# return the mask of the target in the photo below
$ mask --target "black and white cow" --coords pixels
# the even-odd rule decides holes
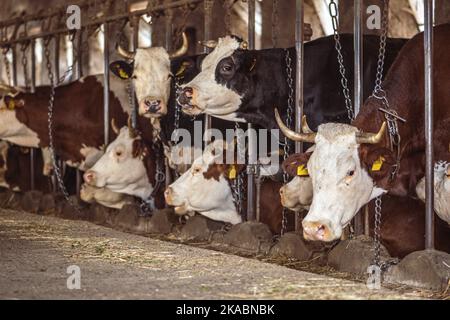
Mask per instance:
[[[229,120],[254,123],[269,129],[278,127],[272,113],[276,106],[284,119],[286,115],[287,103],[290,89],[287,83],[289,66],[293,70],[291,75],[295,83],[296,56],[295,48],[281,49],[249,50],[241,49],[241,44],[237,38],[228,36],[219,40],[214,50],[203,60],[200,73],[190,82],[182,86],[183,90],[178,99],[185,113],[192,115],[203,113]],[[314,129],[320,124],[326,122],[349,122],[340,82],[339,66],[337,62],[334,39],[330,36],[305,43],[304,54],[304,112],[307,116],[310,126]],[[364,36],[364,98],[368,97],[373,88],[376,73],[379,39],[375,36]],[[341,34],[342,52],[350,89],[353,85],[353,50],[352,35]],[[387,39],[385,66],[384,71],[388,70],[394,59],[406,40],[400,39]],[[291,61],[288,67],[286,61]]]

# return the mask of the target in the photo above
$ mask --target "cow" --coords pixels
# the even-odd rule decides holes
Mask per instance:
[[[157,180],[158,162],[160,165],[162,153],[155,153],[153,149],[153,139],[151,133],[143,134],[134,129],[130,126],[123,126],[117,133],[117,138],[107,146],[106,151],[93,167],[86,171],[83,176],[85,183],[90,186],[98,188],[106,188],[114,192],[131,195],[139,198],[144,201],[148,202],[151,207],[156,208],[162,208],[164,205],[163,194],[159,192],[159,187],[162,181]]]
[[[434,174],[434,207],[435,211],[439,218],[445,221],[450,225],[450,164],[444,161],[435,163]],[[420,199],[425,202],[425,178],[422,178],[416,187],[416,192],[419,198]]]
[[[174,207],[176,213],[180,215],[198,213],[213,220],[234,224],[241,223],[243,220],[236,206],[233,194],[233,183],[239,173],[244,169],[244,165],[235,163],[226,163],[226,153],[232,144],[228,144],[222,140],[216,140],[206,147],[202,155],[195,160],[190,168],[166,189],[164,195],[167,204]],[[260,221],[267,224],[273,234],[280,234],[282,223],[282,210],[278,193],[281,183],[270,180],[262,181],[261,190],[261,199],[260,208],[261,216]],[[241,206],[245,207],[246,203],[244,201]]]
[[[193,80],[182,86],[183,90],[179,95],[178,100],[186,114],[193,115],[204,113],[228,120],[253,123],[268,129],[278,128],[273,116],[273,108],[279,106],[281,114],[285,118],[287,111],[287,103],[291,87],[286,83],[288,78],[287,69],[296,70],[295,48],[281,49],[247,50],[241,48],[242,44],[236,37],[227,36],[219,40],[215,48],[202,62],[201,71]],[[304,44],[304,111],[313,130],[321,123],[332,121],[349,123],[340,81],[339,67],[336,57],[334,38],[330,35]],[[373,87],[377,67],[378,37],[366,35],[364,39],[364,75],[363,80],[364,88],[363,97],[367,98]],[[341,34],[342,52],[347,75],[353,74],[353,35]],[[386,50],[385,71],[390,66],[406,39],[387,39]],[[290,74],[295,84],[295,70]],[[348,85],[351,87],[353,82],[351,77]],[[286,61],[291,61],[288,66]]]
[[[386,195],[383,199],[383,213],[381,221],[381,229],[380,238],[381,242],[386,248],[392,257],[402,258],[412,252],[424,249],[424,237],[425,230],[424,225],[425,221],[424,206],[422,202],[416,199]],[[307,162],[312,150],[308,150],[308,154],[296,154],[292,155],[283,162],[283,168],[285,172],[294,177],[292,181],[284,185],[280,190],[281,201],[284,207],[294,211],[303,210],[308,210],[311,204],[313,195],[312,184],[311,179],[305,169]],[[450,253],[450,233],[445,223],[439,219],[435,219],[435,245],[436,249]],[[375,211],[375,205],[373,200],[369,204],[369,235],[373,236]]]
[[[279,114],[275,112],[276,120],[284,134],[296,141],[315,143],[315,148],[309,159],[307,167],[313,186],[313,199],[307,215],[302,222],[304,237],[309,240],[332,241],[340,237],[343,229],[351,220],[363,205],[375,198],[384,194],[402,197],[415,197],[415,187],[424,174],[425,153],[424,124],[424,76],[423,33],[419,33],[405,44],[389,71],[382,84],[392,112],[396,112],[406,123],[397,121],[399,134],[401,139],[398,150],[391,150],[389,137],[386,133],[385,113],[379,108],[386,108],[383,100],[374,97],[366,100],[361,111],[351,125],[339,123],[326,123],[319,126],[317,132],[296,132],[286,127]],[[450,74],[449,51],[450,24],[434,26],[434,118],[436,129],[434,133],[435,156],[440,160],[448,156],[449,134],[445,127],[445,119],[449,119],[450,91],[450,80],[447,75]]]

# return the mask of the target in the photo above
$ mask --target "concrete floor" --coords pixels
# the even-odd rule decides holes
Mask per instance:
[[[72,221],[8,210],[0,209],[0,299],[42,298],[57,299],[198,299],[396,299],[421,298],[414,293],[402,293],[385,289],[377,290],[368,290],[364,284],[291,269],[276,265],[190,246],[162,241],[120,232],[83,221]],[[81,289],[67,289],[67,268],[72,265],[77,265],[81,272]]]

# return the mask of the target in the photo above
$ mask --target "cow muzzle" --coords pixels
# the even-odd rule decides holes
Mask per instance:
[[[139,114],[145,117],[160,117],[166,114],[167,112],[166,104],[161,100],[156,98],[147,97],[142,100],[139,106]]]
[[[195,88],[189,87],[185,87],[179,93],[177,97],[178,104],[182,107],[182,111],[187,114],[190,115],[195,115],[200,114],[202,110],[198,107],[197,100],[197,91]]]
[[[168,187],[165,191],[164,194],[165,200],[168,205],[174,207],[174,210],[176,214],[181,215],[188,213],[187,207],[186,206],[182,201],[178,201],[174,191],[172,187]]]
[[[89,170],[84,173],[83,178],[86,184],[93,186],[95,186],[97,178],[96,172],[92,170]]]
[[[323,241],[328,242],[332,241],[336,239],[334,233],[328,224],[328,223],[321,221],[302,221],[303,231],[303,235],[306,240],[315,241]]]

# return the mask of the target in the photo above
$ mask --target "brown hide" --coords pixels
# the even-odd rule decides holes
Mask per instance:
[[[385,188],[395,195],[414,195],[416,182],[423,176],[423,172],[424,136],[424,72],[423,33],[420,33],[405,44],[390,69],[383,84],[383,88],[386,92],[391,108],[408,121],[406,123],[398,122],[401,139],[401,166],[399,176],[392,182],[386,180],[390,170],[386,170],[386,174],[373,176],[378,186]],[[433,62],[434,82],[434,106],[435,136],[433,141],[437,151],[436,158],[441,159],[449,155],[440,153],[448,149],[450,130],[437,131],[448,126],[445,121],[450,118],[450,54],[450,23],[434,27],[434,58]],[[384,114],[377,109],[383,106],[381,101],[376,99],[368,99],[355,120],[352,124],[365,132],[377,132],[385,119]],[[360,153],[364,155],[360,160],[370,164],[369,156],[379,148],[379,146],[369,145],[362,145]],[[380,145],[388,147],[387,134]]]
[[[412,252],[424,249],[425,229],[425,211],[424,204],[421,200],[402,197],[387,196],[383,196],[381,226],[381,237],[383,245],[386,247],[391,256],[402,258]],[[435,215],[435,241],[436,249],[450,253],[450,226],[445,222]],[[374,200],[369,203],[370,213],[370,235],[373,236],[374,216]]]
[[[82,161],[82,156],[79,152],[83,144],[94,147],[98,147],[104,144],[103,129],[103,85],[97,81],[96,76],[87,76],[83,81],[78,81],[56,88],[53,118],[53,126],[55,149],[62,160],[70,160],[76,162]],[[50,93],[50,86],[37,87],[36,93],[21,93],[15,98],[24,100],[25,105],[15,110],[18,120],[26,125],[38,134],[41,148],[49,145],[48,128],[48,105]],[[119,127],[126,125],[128,116],[123,110],[118,100],[111,91],[109,95],[110,103],[110,117],[115,119],[116,123]],[[110,127],[109,135],[111,142],[117,136]]]

